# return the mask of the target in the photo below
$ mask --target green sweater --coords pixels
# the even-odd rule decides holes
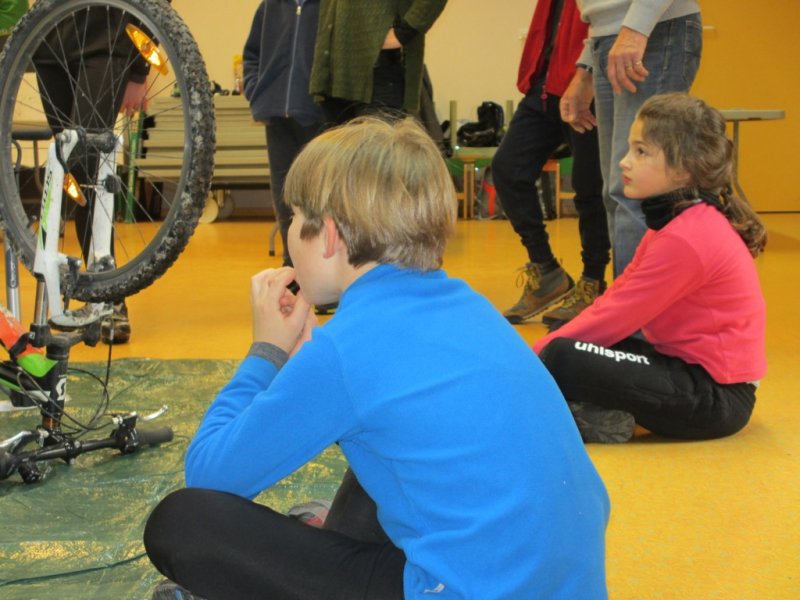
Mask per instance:
[[[405,64],[405,93],[404,108],[415,112],[419,106],[424,55],[424,35],[445,7],[446,0],[322,0],[315,51],[309,91],[316,96],[334,97],[367,103],[372,100],[373,78],[373,69],[388,30],[402,20],[419,32],[404,48]]]
[[[28,9],[28,0],[0,0],[0,35],[8,35],[11,31],[18,20]]]

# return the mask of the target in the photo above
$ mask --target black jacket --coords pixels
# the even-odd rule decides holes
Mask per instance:
[[[273,117],[292,117],[304,126],[325,120],[322,112],[309,93],[309,76],[312,64],[319,14],[319,0],[264,0],[257,9],[243,53],[244,94],[250,103],[251,112],[255,120],[266,121]]]

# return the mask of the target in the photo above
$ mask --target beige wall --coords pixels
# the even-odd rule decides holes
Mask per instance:
[[[185,21],[197,41],[206,63],[210,78],[218,82],[223,88],[233,89],[233,54],[241,54],[254,14],[260,0],[229,0],[221,2],[214,0],[172,0],[172,5]]]
[[[478,104],[487,99],[494,99],[503,103],[507,98],[516,100],[520,97],[515,85],[519,57],[535,3],[529,0],[450,0],[444,12],[429,34],[427,42],[427,63],[434,85],[435,94],[441,118],[447,118],[447,104],[450,99],[457,99],[462,107],[458,110],[465,117],[473,117]],[[254,13],[260,0],[231,0],[222,4],[208,0],[173,0],[172,4],[186,22],[199,44],[211,78],[226,88],[232,88],[232,59],[234,54],[241,53]],[[486,15],[487,6],[492,6],[492,12]]]
[[[515,103],[522,97],[516,88],[519,59],[536,1],[526,0],[497,0],[490,2],[483,0],[451,0],[427,37],[426,61],[434,87],[434,96],[441,119],[447,118],[449,100],[458,100],[458,118],[476,119],[476,107],[484,100],[493,100],[505,106],[505,100],[512,99]]]
[[[800,77],[800,47],[797,41],[800,6],[799,0],[773,0],[769,2],[754,0],[701,0],[704,24],[707,28],[704,38],[704,50],[701,67],[693,92],[718,108],[783,109],[786,113],[786,120],[741,123],[740,180],[749,199],[759,211],[800,211],[800,186],[795,178],[800,171],[800,154],[797,143],[800,138]]]
[[[796,75],[800,61],[800,47],[794,39],[800,19],[800,2],[796,0],[773,0],[767,3],[756,0],[701,0],[706,30],[703,61],[693,92],[720,108],[784,109],[788,115],[784,121],[741,124],[741,180],[750,199],[757,208],[765,211],[800,210],[800,187],[792,178],[800,169],[800,154],[795,147],[795,140],[800,140],[800,79]],[[519,100],[515,85],[522,40],[532,17],[535,0],[451,0],[428,36],[427,64],[433,81],[435,98],[440,119],[447,118],[449,99],[458,100],[460,118],[474,118],[477,105],[484,100],[494,100],[504,105],[506,99]],[[259,0],[230,0],[226,4],[208,0],[173,0],[173,4],[186,21],[198,40],[212,78],[228,89],[232,86],[232,57],[241,50]]]

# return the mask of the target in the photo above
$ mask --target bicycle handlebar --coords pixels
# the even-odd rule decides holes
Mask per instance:
[[[45,474],[35,464],[39,462],[57,459],[69,460],[87,452],[107,448],[116,448],[123,454],[135,453],[142,446],[161,444],[173,440],[174,434],[170,426],[151,429],[140,429],[123,424],[112,432],[108,438],[85,440],[65,438],[57,442],[34,450],[17,452],[0,448],[0,480],[6,479],[18,471],[25,482],[30,483],[43,479]]]
[[[174,436],[173,430],[169,427],[162,427],[154,429],[137,430],[138,436],[138,445],[156,445],[171,441]]]

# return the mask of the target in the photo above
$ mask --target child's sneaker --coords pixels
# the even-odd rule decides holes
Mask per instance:
[[[534,316],[564,298],[574,286],[573,280],[560,266],[547,273],[542,273],[541,265],[534,263],[529,263],[518,269],[518,276],[517,285],[523,287],[523,292],[519,301],[503,313],[507,320],[513,324],[518,324]]]
[[[608,409],[586,402],[568,402],[569,407],[584,442],[609,443],[621,443],[629,441],[633,436],[635,428],[635,421],[632,414],[622,410]]]

